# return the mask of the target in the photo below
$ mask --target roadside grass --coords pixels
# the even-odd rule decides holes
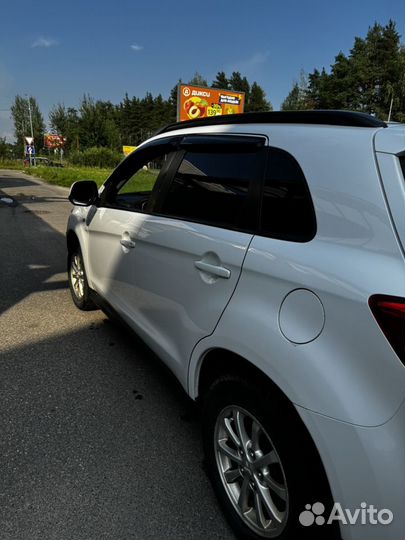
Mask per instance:
[[[18,170],[24,173],[41,179],[50,184],[66,187],[70,187],[75,181],[84,180],[94,180],[97,184],[100,187],[110,175],[114,169],[107,169],[92,167],[75,167],[68,165],[62,168],[44,166],[28,167],[24,167],[21,162],[9,160],[5,161],[0,160],[0,168]],[[158,175],[159,171],[152,169],[147,170],[140,170],[134,176],[122,189],[121,193],[126,193],[144,191],[151,191]]]
[[[108,178],[112,171],[111,169],[104,169],[85,167],[72,167],[68,166],[61,168],[42,166],[36,167],[27,167],[23,169],[23,172],[29,175],[40,178],[50,184],[67,187],[71,186],[73,182],[80,180],[89,179],[94,180],[97,184],[99,186]]]
[[[70,187],[72,183],[79,180],[90,179],[95,181],[99,187],[109,176],[113,169],[104,169],[93,167],[75,167],[68,165],[62,168],[44,166],[28,167],[24,167],[21,161],[13,160],[0,160],[0,168],[7,169],[18,170],[24,173],[41,179],[50,184],[66,187]]]
[[[0,158],[0,169],[24,170],[23,164],[23,160],[11,159]]]
[[[156,169],[151,169],[145,170],[141,169],[126,183],[120,191],[120,193],[138,193],[143,191],[148,192],[152,191],[154,185],[157,177],[160,171]]]

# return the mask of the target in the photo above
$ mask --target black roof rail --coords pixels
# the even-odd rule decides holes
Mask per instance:
[[[178,122],[167,125],[155,133],[155,135],[190,127],[230,124],[280,123],[281,124],[311,124],[375,128],[380,127],[388,127],[386,123],[368,114],[359,112],[336,110],[301,110],[298,111],[252,112],[232,115],[216,116],[208,118]]]

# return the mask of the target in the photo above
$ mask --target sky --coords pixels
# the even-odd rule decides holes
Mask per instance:
[[[10,108],[16,95],[36,97],[46,123],[49,111],[57,102],[77,108],[84,94],[118,104],[125,95],[143,97],[147,91],[166,98],[179,79],[188,82],[197,71],[211,83],[219,70],[229,75],[234,71],[240,71],[250,82],[257,81],[263,88],[274,109],[278,109],[302,70],[309,74],[315,68],[328,70],[339,50],[348,55],[356,36],[365,37],[368,29],[376,21],[384,25],[393,18],[405,42],[405,0],[174,0],[68,0],[63,2],[44,0],[0,0],[0,136],[13,141],[13,123],[10,117]]]

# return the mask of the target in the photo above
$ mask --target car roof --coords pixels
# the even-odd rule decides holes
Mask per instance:
[[[367,128],[386,128],[387,124],[373,116],[363,113],[350,111],[330,110],[306,110],[302,111],[277,111],[267,112],[245,113],[232,115],[216,116],[208,118],[179,122],[167,125],[158,131],[155,135],[159,135],[173,131],[195,127],[243,124],[302,124],[344,126]]]

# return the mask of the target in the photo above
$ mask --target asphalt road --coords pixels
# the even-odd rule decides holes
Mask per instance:
[[[233,537],[221,514],[203,468],[199,424],[185,395],[171,375],[155,357],[125,329],[112,322],[101,312],[79,312],[70,300],[66,272],[65,227],[70,208],[65,189],[45,185],[17,172],[1,170],[0,176],[0,540],[46,540],[167,538],[208,539]]]

